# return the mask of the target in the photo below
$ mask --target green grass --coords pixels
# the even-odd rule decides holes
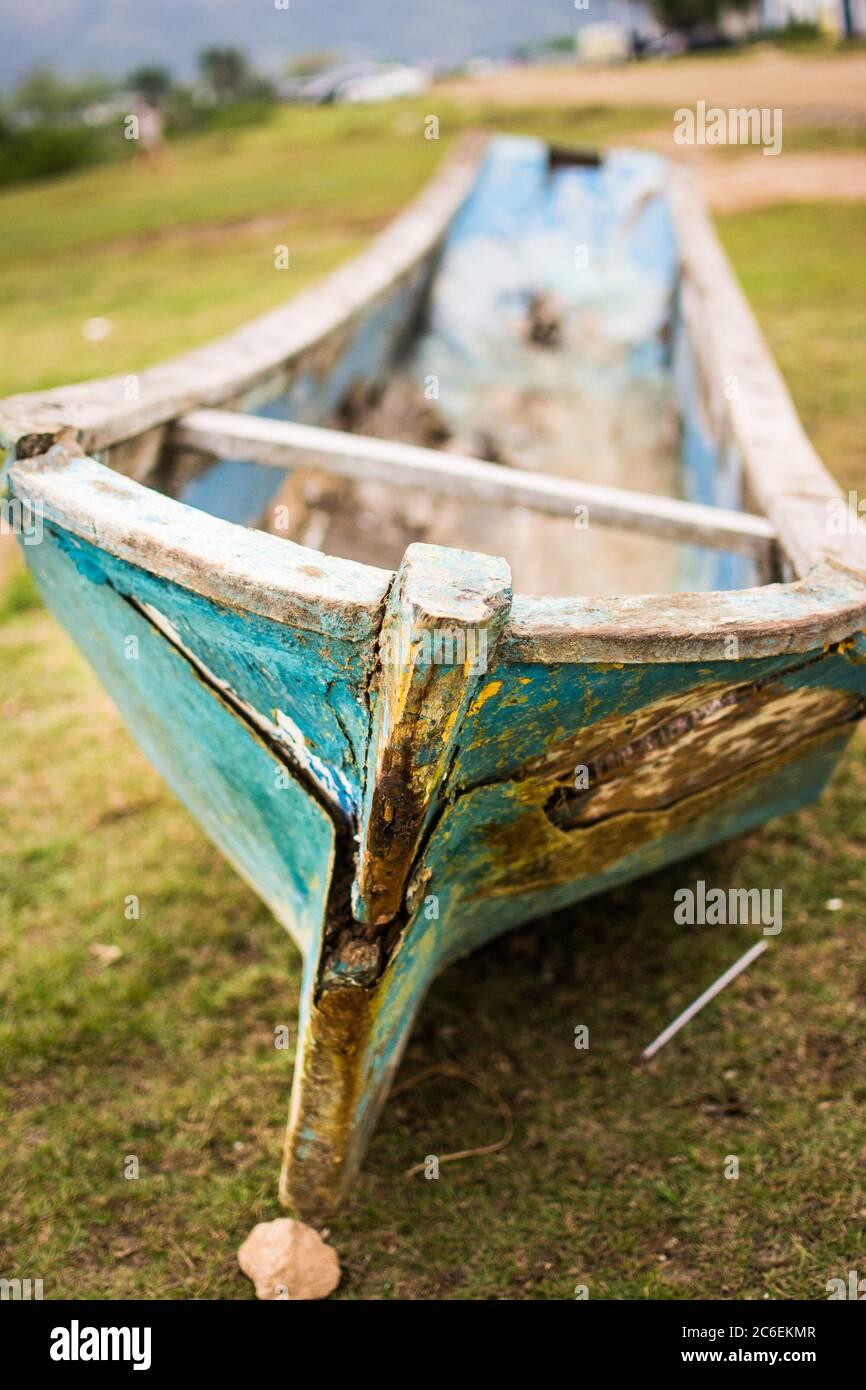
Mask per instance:
[[[408,1078],[436,1062],[454,1062],[491,1082],[514,1111],[516,1137],[502,1154],[444,1167],[438,1183],[401,1175],[424,1156],[491,1141],[502,1125],[491,1101],[463,1082],[442,1078],[406,1092],[387,1107],[356,1193],[331,1230],[344,1265],[343,1297],[567,1297],[584,1281],[594,1297],[821,1297],[827,1277],[853,1266],[862,1208],[863,1005],[866,1000],[866,938],[860,929],[866,874],[861,854],[866,767],[862,742],[819,806],[636,886],[521,931],[452,969],[424,1008],[400,1076]],[[254,1220],[276,1216],[275,1183],[292,1057],[273,1048],[274,1026],[295,1024],[300,962],[284,936],[134,750],[106,696],[46,614],[21,613],[0,627],[0,713],[9,736],[2,800],[0,915],[6,926],[0,992],[8,1000],[2,1021],[4,1132],[2,1239],[7,1272],[45,1278],[46,1297],[250,1296],[232,1254]],[[638,1061],[642,1045],[754,939],[745,928],[683,933],[670,920],[673,889],[700,876],[715,883],[784,884],[786,925],[769,953],[648,1067]],[[94,942],[118,946],[124,955],[105,967],[89,951]],[[140,920],[126,921],[123,903],[133,892],[140,899]],[[589,1052],[573,1048],[575,1025],[590,1028]],[[740,1158],[740,1180],[722,1177],[729,1153]],[[124,1158],[139,1157],[140,1179],[123,1178]]]
[[[866,353],[866,218],[861,203],[787,205],[719,218],[720,233],[793,394],[803,421],[820,455],[844,487],[866,489],[866,398],[863,386],[863,364]]]
[[[632,887],[526,928],[453,968],[428,999],[400,1074],[405,1081],[435,1063],[455,1063],[492,1084],[514,1113],[515,1137],[502,1153],[444,1167],[438,1183],[402,1175],[422,1158],[496,1139],[502,1122],[491,1100],[464,1081],[441,1077],[401,1093],[386,1108],[355,1195],[330,1229],[344,1268],[341,1298],[570,1298],[579,1282],[596,1298],[824,1297],[826,1282],[862,1257],[864,1083],[866,743],[859,738],[819,805]],[[233,1255],[254,1221],[277,1216],[276,1178],[293,1058],[272,1046],[276,1024],[296,1025],[300,962],[290,943],[144,762],[85,664],[42,609],[20,567],[0,554],[0,706],[5,754],[0,799],[0,1041],[3,1124],[0,1230],[3,1276],[43,1277],[46,1298],[252,1297]],[[377,112],[288,113],[262,129],[176,148],[159,197],[132,171],[105,168],[0,198],[7,285],[2,314],[4,391],[150,361],[243,319],[348,255],[422,180],[443,149],[418,137],[418,110]],[[863,324],[862,208],[838,205],[777,208],[725,217],[722,233],[818,447],[847,485],[862,485],[866,430],[856,348]],[[768,953],[646,1067],[640,1048],[755,938],[747,929],[711,928],[685,934],[671,922],[672,891],[696,879],[784,886],[785,928]],[[622,136],[635,114],[602,110],[574,119],[527,111],[501,118],[509,127],[591,142]],[[116,336],[95,346],[81,343],[80,321],[99,313],[117,321]],[[293,249],[293,271],[263,277],[261,265],[281,239]],[[123,955],[106,967],[89,948],[118,945]],[[574,1050],[575,1025],[589,1025],[590,1051]],[[722,1176],[728,1154],[740,1157],[739,1181]],[[139,1179],[123,1178],[126,1156],[139,1157]],[[141,901],[138,921],[123,915],[130,893]]]
[[[526,108],[500,115],[484,106],[459,108],[439,99],[440,140],[424,139],[426,106],[416,103],[380,110],[283,108],[263,126],[198,137],[174,144],[157,174],[131,164],[109,164],[0,195],[0,261],[7,270],[0,288],[0,396],[142,367],[226,331],[289,297],[349,257],[418,190],[461,129],[481,124],[592,145],[614,141],[642,126],[663,126],[667,113],[588,106],[560,116],[546,108]],[[107,318],[111,332],[96,343],[85,338],[84,323],[92,318]],[[290,270],[274,269],[275,246],[289,246]]]
[[[6,271],[0,289],[0,396],[142,367],[229,330],[295,293],[353,254],[419,188],[460,130],[472,126],[496,127],[587,147],[670,134],[671,109],[579,105],[562,112],[545,105],[498,111],[481,101],[458,107],[438,94],[425,102],[374,110],[282,108],[262,126],[200,136],[173,144],[157,174],[131,163],[109,164],[0,194],[0,262]],[[786,127],[785,150],[862,149],[866,134],[861,128]],[[96,343],[85,338],[84,323],[92,318],[107,318],[111,332]],[[432,106],[440,117],[440,141],[424,140],[424,116]],[[289,246],[291,270],[274,269],[275,246]],[[719,152],[718,158],[736,159],[745,153],[735,146]]]
[[[835,126],[817,126],[809,124],[799,124],[789,120],[784,126],[783,152],[861,152],[866,146],[866,127],[856,124]]]

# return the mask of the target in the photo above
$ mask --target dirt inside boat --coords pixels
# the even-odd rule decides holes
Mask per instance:
[[[311,469],[291,473],[266,512],[264,526],[308,547],[396,570],[409,542],[421,541],[507,557],[516,591],[549,595],[672,592],[681,587],[683,566],[679,548],[660,538],[593,526],[591,517],[580,511],[573,520],[541,515],[527,508],[433,497],[375,482],[351,483]],[[576,389],[558,348],[526,346],[527,359],[543,353],[557,359],[544,364],[546,381],[515,386],[492,383],[468,391],[464,382],[439,379],[439,401],[426,400],[423,385],[407,373],[350,407],[339,427],[376,437],[433,447],[494,462],[504,468],[536,470],[646,492],[677,494],[679,434],[676,413],[666,383],[634,383],[629,393],[603,401]]]

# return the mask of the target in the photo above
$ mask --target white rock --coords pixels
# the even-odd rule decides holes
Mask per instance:
[[[340,1269],[336,1253],[311,1226],[291,1218],[279,1218],[255,1226],[238,1251],[238,1261],[241,1269],[255,1284],[257,1297],[262,1300],[309,1300],[327,1297],[339,1284]]]

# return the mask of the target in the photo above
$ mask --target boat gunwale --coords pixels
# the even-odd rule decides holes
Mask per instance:
[[[44,524],[54,525],[128,563],[229,608],[336,637],[359,640],[376,631],[393,573],[354,561],[323,554],[283,538],[219,518],[166,496],[90,458],[55,445],[47,455],[13,462],[8,469],[9,483],[25,506],[38,506]]]
[[[826,505],[843,497],[806,436],[784,384],[688,172],[671,164],[669,196],[680,260],[681,309],[691,335],[701,382],[737,380],[733,399],[719,389],[702,402],[722,447],[734,445],[742,458],[744,490],[758,513],[773,523],[793,581],[740,590],[664,595],[551,598],[517,595],[502,640],[501,659],[534,662],[650,662],[730,660],[730,638],[737,638],[737,658],[803,652],[840,641],[866,625],[866,548],[860,535],[829,536]],[[116,416],[91,402],[89,421],[84,403],[100,381],[0,402],[0,430],[33,446],[8,467],[12,486],[47,505],[50,519],[139,566],[232,607],[318,630],[360,636],[375,632],[393,573],[317,551],[213,517],[162,495],[86,456],[88,451],[130,437],[117,431]],[[152,400],[143,417],[127,410],[141,432],[165,425],[195,405],[227,403],[349,320],[431,252],[469,188],[487,143],[477,134],[462,143],[416,199],[366,250],[313,289],[221,340],[140,375],[142,379],[200,362],[229,349],[243,359],[251,334],[297,318],[333,322],[308,336],[302,346],[286,339],[241,380],[222,371],[220,390],[177,390],[154,417]]]
[[[38,504],[45,520],[131,564],[228,607],[310,630],[358,641],[376,632],[395,573],[322,553],[206,514],[112,471],[104,465],[57,446],[44,457],[14,462],[8,471],[13,490],[27,505]],[[803,652],[839,642],[866,623],[866,581],[830,562],[799,580],[738,590],[663,595],[557,598],[515,595],[499,649],[500,660],[528,662],[649,662],[730,660],[730,640],[736,637],[739,658]]]

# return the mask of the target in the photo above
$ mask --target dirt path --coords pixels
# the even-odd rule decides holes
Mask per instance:
[[[637,127],[616,142],[653,148],[694,168],[712,208],[725,212],[789,201],[866,200],[866,154],[851,150],[809,151],[785,148],[784,131],[804,125],[866,127],[866,52],[829,57],[798,57],[775,50],[757,51],[734,60],[726,57],[644,62],[618,68],[590,68],[568,65],[545,68],[514,68],[485,79],[444,84],[443,90],[460,102],[518,108],[525,105],[552,105],[567,111],[597,105],[658,109],[658,117],[648,129]],[[681,106],[693,106],[699,100],[722,108],[749,106],[782,108],[783,140],[781,153],[766,157],[760,148],[723,149],[705,146],[685,147],[674,144],[674,111]]]
[[[513,106],[543,104],[570,107],[598,105],[678,107],[704,99],[709,105],[782,107],[788,119],[809,118],[814,123],[836,124],[840,119],[866,117],[866,53],[829,57],[797,57],[775,50],[759,51],[733,59],[728,57],[646,61],[619,68],[592,68],[572,66],[514,68],[488,78],[444,84],[442,90],[458,100]]]
[[[782,151],[776,156],[764,156],[759,148],[722,152],[707,146],[680,147],[665,133],[649,130],[634,137],[625,137],[621,143],[651,148],[691,169],[698,179],[707,202],[717,212],[732,212],[787,202],[866,201],[866,152],[848,151]]]
[[[866,155],[842,153],[831,154],[793,153],[765,159],[757,150],[752,157],[729,161],[700,155],[689,162],[695,168],[706,198],[715,211],[728,212],[791,201],[866,201]]]

